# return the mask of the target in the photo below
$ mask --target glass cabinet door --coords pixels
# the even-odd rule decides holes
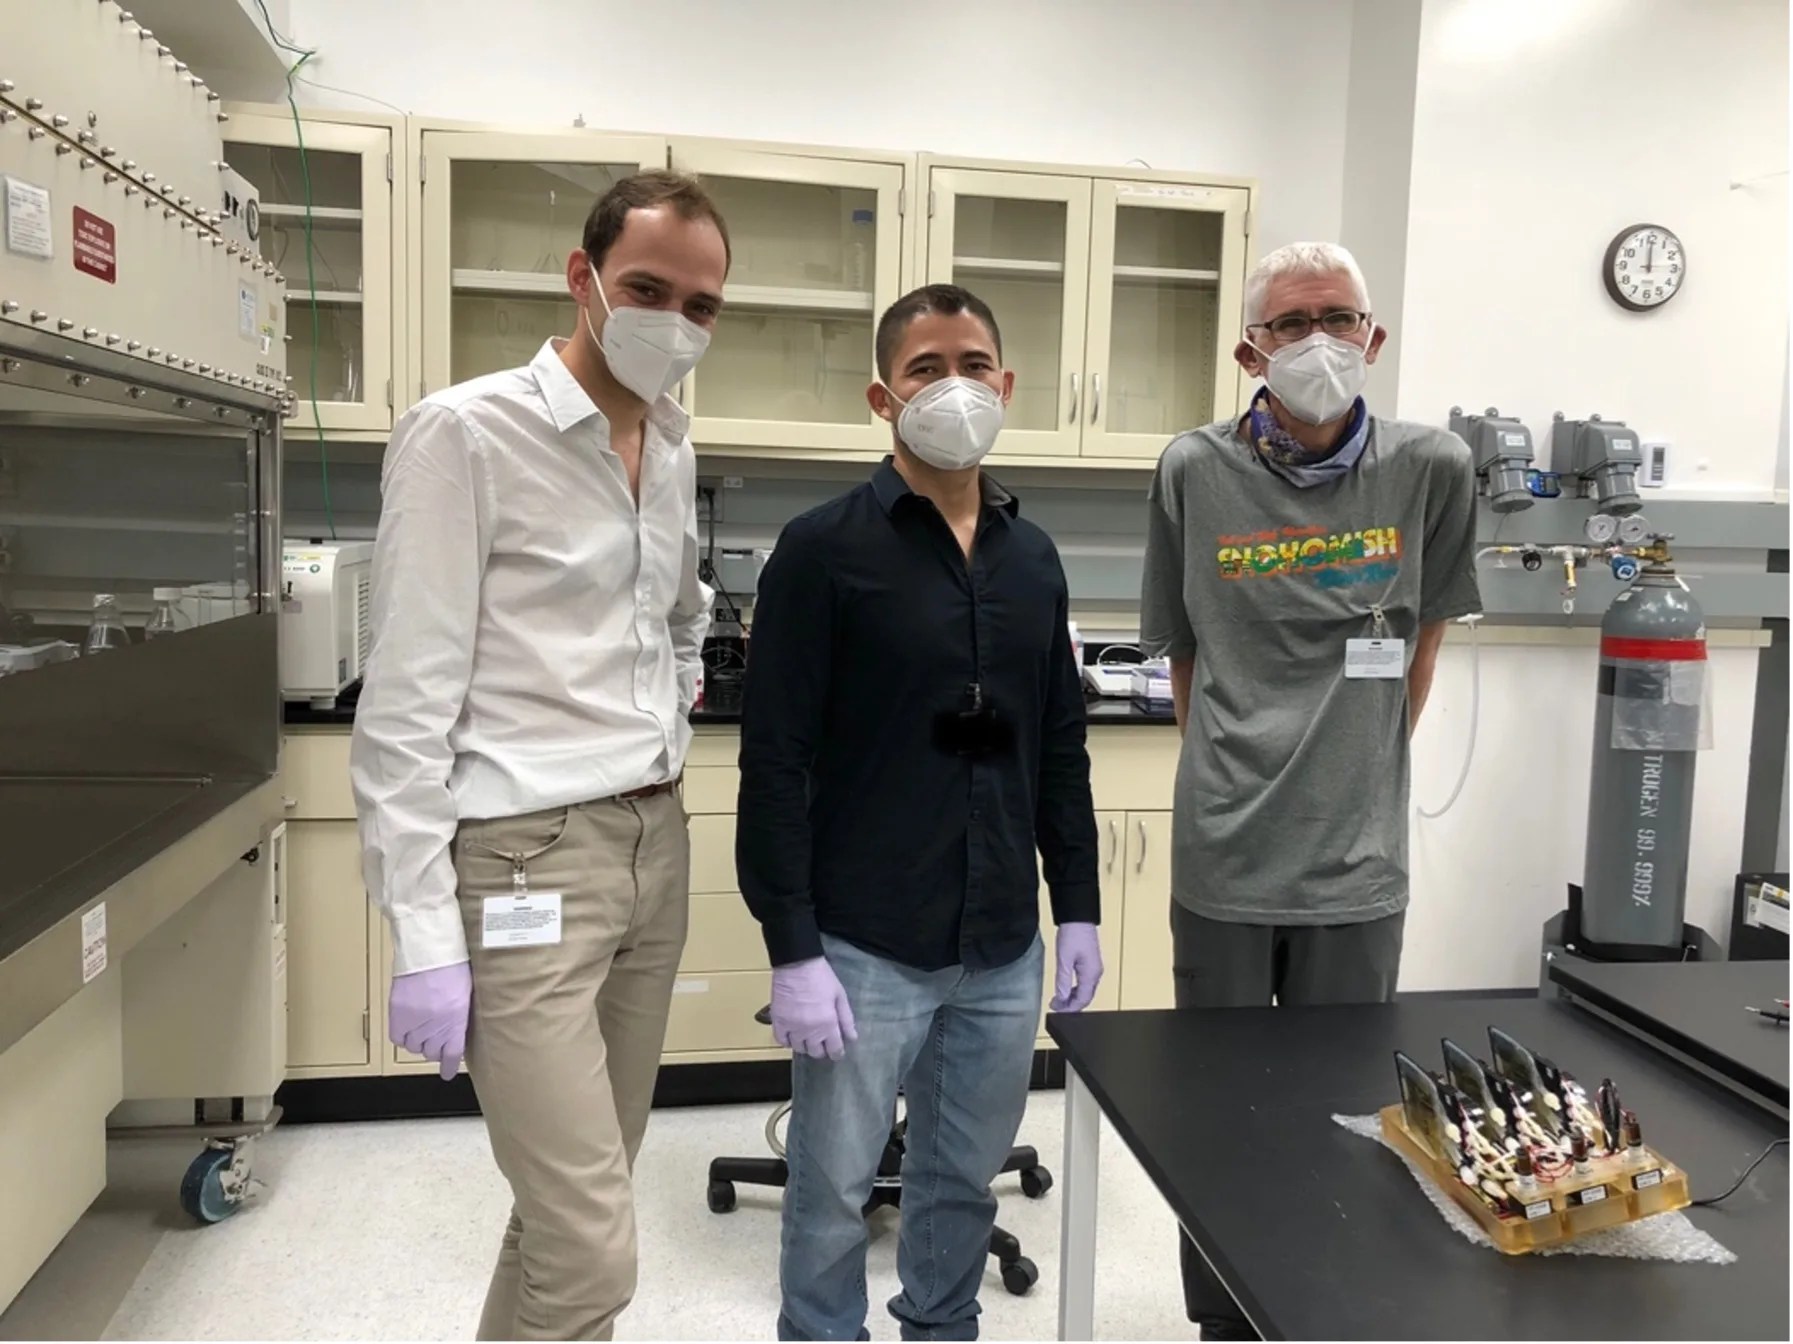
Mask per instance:
[[[658,138],[583,134],[545,135],[426,130],[422,136],[422,367],[428,393],[477,376],[529,363],[548,336],[572,334],[576,308],[567,290],[566,264],[569,253],[581,247],[584,223],[593,204],[614,182],[647,168],[666,167],[666,141]]]
[[[869,409],[865,391],[875,376],[874,335],[877,316],[900,295],[903,164],[783,155],[673,142],[671,158],[676,170],[698,174],[728,223],[732,255],[723,311],[708,352],[685,386],[684,403],[693,416],[692,437],[695,445],[887,451],[890,429]]]
[[[1093,197],[1084,455],[1155,460],[1174,435],[1236,412],[1238,373],[1232,352],[1240,336],[1246,189],[1097,180]]]
[[[935,166],[929,172],[930,214],[926,271],[930,282],[951,282],[971,291],[990,305],[1001,331],[1004,363],[1016,374],[1014,392],[994,454],[1000,457],[1074,456],[1078,454],[1087,392],[1083,385],[1085,310],[1089,259],[1091,182],[1086,179]]]
[[[395,343],[394,338],[392,185],[387,175],[394,135],[389,127],[306,121],[301,137],[290,117],[236,114],[228,124],[226,162],[259,190],[259,250],[287,277],[286,365],[301,407],[295,425],[312,427],[311,400],[317,401],[317,419],[327,431],[378,431],[391,428]]]

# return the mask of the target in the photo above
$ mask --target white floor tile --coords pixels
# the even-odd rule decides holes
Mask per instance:
[[[465,1339],[473,1333],[509,1200],[477,1119],[290,1128],[264,1140],[256,1172],[268,1185],[255,1207],[215,1228],[171,1231],[162,1237],[110,1324],[108,1339]],[[767,1106],[673,1109],[655,1113],[637,1169],[642,1271],[636,1302],[619,1325],[618,1338],[682,1340],[771,1338],[777,1309],[778,1193],[742,1188],[736,1213],[716,1216],[705,1207],[708,1161],[719,1154],[760,1155]],[[1098,1260],[1098,1335],[1113,1339],[1193,1338],[1193,1328],[1182,1319],[1173,1220],[1123,1145],[1105,1134]],[[1059,1195],[1029,1202],[1010,1176],[1000,1183],[1001,1220],[1041,1269],[1041,1282],[1026,1299],[1008,1296],[991,1266],[983,1296],[985,1339],[1052,1339],[1056,1322]],[[897,1328],[882,1306],[896,1291],[894,1217],[882,1214],[874,1223],[869,1269],[872,1337],[894,1340]],[[1062,1143],[1062,1099],[1058,1093],[1035,1094],[1022,1135],[1056,1176]]]

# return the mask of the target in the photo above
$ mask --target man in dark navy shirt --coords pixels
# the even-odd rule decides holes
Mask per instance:
[[[763,931],[774,969],[772,1015],[776,1038],[795,1052],[783,1229],[781,1339],[865,1338],[865,1207],[901,1088],[908,1115],[899,1268],[903,1291],[890,1305],[905,1338],[974,1339],[980,1286],[996,1204],[989,1190],[1017,1134],[1025,1105],[1044,974],[1036,854],[1042,855],[1057,933],[1055,1011],[1081,1011],[1101,978],[1097,852],[1081,685],[1069,637],[1067,583],[1054,545],[978,465],[996,438],[1013,384],[989,307],[956,286],[932,285],[901,298],[880,320],[870,406],[893,425],[894,453],[865,484],[789,524],[759,581],[746,679],[737,850],[740,886]]]

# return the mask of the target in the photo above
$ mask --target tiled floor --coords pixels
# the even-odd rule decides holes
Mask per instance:
[[[289,1128],[264,1140],[256,1172],[268,1185],[255,1208],[203,1231],[187,1225],[175,1206],[175,1185],[189,1150],[139,1146],[116,1155],[112,1188],[0,1322],[0,1338],[181,1339],[470,1339],[509,1202],[477,1119]],[[637,1171],[642,1277],[635,1304],[620,1322],[619,1339],[770,1339],[776,1311],[777,1196],[744,1188],[735,1214],[712,1216],[704,1202],[707,1162],[719,1153],[759,1154],[767,1106],[672,1110],[655,1113]],[[1100,1338],[1192,1339],[1195,1331],[1181,1318],[1173,1220],[1123,1146],[1104,1134],[1097,1312]],[[1041,1267],[1041,1282],[1026,1299],[1008,1296],[991,1270],[983,1296],[985,1339],[1050,1339],[1055,1334],[1059,1200],[1027,1201],[1010,1176],[1002,1181],[1000,1219]],[[897,1329],[880,1305],[896,1291],[894,1218],[875,1219],[870,1264],[873,1338],[895,1339]],[[1058,1093],[1037,1093],[1021,1136],[1055,1169],[1062,1142],[1062,1100]]]

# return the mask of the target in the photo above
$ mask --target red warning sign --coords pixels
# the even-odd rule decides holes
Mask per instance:
[[[77,206],[73,215],[73,261],[76,269],[109,283],[116,283],[116,230],[113,224]]]

